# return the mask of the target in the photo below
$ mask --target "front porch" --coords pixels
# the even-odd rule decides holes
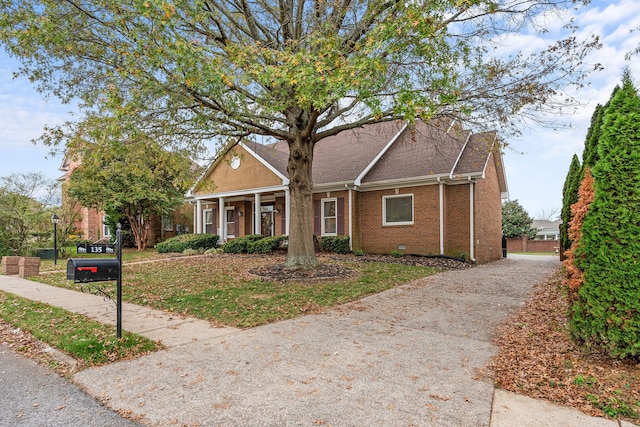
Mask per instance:
[[[191,202],[194,206],[194,233],[199,234],[216,234],[220,236],[221,243],[233,238],[252,234],[261,234],[265,236],[289,235],[289,219],[287,214],[290,195],[287,187],[278,187],[256,191],[238,192],[214,195],[198,195]]]

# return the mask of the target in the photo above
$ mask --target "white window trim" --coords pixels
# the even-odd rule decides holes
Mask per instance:
[[[337,231],[338,227],[337,223],[338,219],[338,215],[337,208],[338,210],[337,198],[322,198],[321,201],[321,236],[337,236]],[[335,210],[335,217],[327,217],[330,218],[335,218],[336,222],[336,232],[330,233],[325,232],[325,215],[324,210],[325,202],[334,202]]]
[[[102,225],[102,237],[111,237],[111,233],[109,225],[103,222]]]
[[[407,194],[391,195],[382,197],[382,220],[383,226],[391,226],[412,225],[414,224],[415,216],[415,211],[414,196],[412,192]],[[392,198],[405,198],[410,196],[411,200],[411,215],[412,219],[411,221],[391,222],[387,222],[386,217],[387,219],[386,212],[386,200]]]
[[[228,233],[229,228],[229,224],[234,224],[235,222],[235,207],[231,206],[233,207],[225,207],[225,214],[224,219],[225,217],[225,223],[224,225],[226,234],[225,234],[227,238],[235,238],[235,232],[233,233]],[[233,211],[233,216],[234,220],[230,222],[228,220],[228,213],[229,211]],[[235,226],[233,228],[235,231]]]
[[[161,218],[162,227],[163,231],[174,231],[173,215],[162,215]]]
[[[211,225],[212,234],[215,234],[216,230],[214,230],[213,225],[214,224],[213,209],[205,209],[203,210],[202,221],[202,232],[206,234],[207,226],[207,225]],[[207,211],[211,213],[211,222],[206,222],[207,215]]]

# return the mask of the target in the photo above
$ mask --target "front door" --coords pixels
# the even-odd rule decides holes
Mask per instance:
[[[262,235],[267,236],[275,236],[275,217],[274,206],[261,206],[261,227]]]

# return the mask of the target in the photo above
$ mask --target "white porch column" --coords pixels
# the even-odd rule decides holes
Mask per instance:
[[[199,198],[196,202],[196,206],[195,207],[196,211],[194,217],[195,217],[194,232],[196,234],[203,234],[203,219],[202,202]]]
[[[254,207],[255,205],[254,212],[254,234],[261,234],[261,197],[260,193],[256,193],[254,196]]]
[[[220,197],[218,200],[219,221],[218,222],[219,228],[219,232],[218,234],[221,242],[226,242],[227,238],[226,233],[226,218],[225,205],[224,198]]]
[[[284,208],[286,213],[285,220],[285,233],[283,233],[287,236],[289,235],[290,225],[290,218],[291,214],[290,203],[290,190],[286,188],[285,193],[285,206]]]

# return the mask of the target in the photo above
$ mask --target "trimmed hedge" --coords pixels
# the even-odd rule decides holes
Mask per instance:
[[[265,254],[273,252],[280,247],[282,242],[287,239],[287,236],[269,236],[256,241],[249,242],[247,245],[247,253]]]
[[[223,253],[247,253],[247,250],[249,243],[254,242],[263,238],[263,236],[258,234],[254,234],[235,238],[225,243],[223,249]]]
[[[166,240],[157,244],[156,248],[159,253],[170,253],[174,252],[181,253],[187,249],[200,250],[206,250],[217,246],[219,239],[219,235],[207,234],[184,234]]]
[[[323,251],[336,253],[341,254],[347,254],[351,252],[349,246],[349,236],[322,236],[321,239],[321,246]]]

